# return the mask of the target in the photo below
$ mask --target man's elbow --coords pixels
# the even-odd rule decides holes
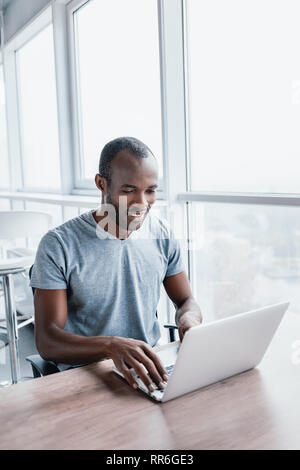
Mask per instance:
[[[54,355],[50,353],[52,352],[47,348],[46,348],[44,344],[36,344],[36,345],[38,352],[42,359],[47,360],[55,360],[53,356]]]
[[[35,337],[35,341],[36,347],[40,356],[45,360],[50,360],[54,361],[56,360],[55,355],[55,348],[53,347],[53,343],[50,338],[47,337],[43,334],[36,332]]]

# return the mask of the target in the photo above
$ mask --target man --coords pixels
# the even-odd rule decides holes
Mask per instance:
[[[42,358],[69,364],[81,364],[111,358],[133,388],[138,387],[129,370],[133,367],[151,392],[158,386],[163,389],[167,374],[153,348],[160,336],[156,311],[162,281],[168,295],[176,307],[176,320],[179,330],[180,340],[190,327],[200,324],[202,320],[200,309],[192,295],[187,276],[182,265],[179,245],[173,234],[161,220],[149,212],[155,201],[158,176],[158,167],[155,157],[147,146],[135,138],[126,137],[113,140],[103,148],[100,159],[99,172],[95,177],[96,186],[103,193],[99,210],[89,211],[47,232],[40,242],[31,278],[31,285],[34,289],[36,345]]]

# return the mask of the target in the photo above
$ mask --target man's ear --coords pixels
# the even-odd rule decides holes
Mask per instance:
[[[95,183],[97,187],[100,191],[105,194],[106,192],[107,186],[107,182],[105,178],[103,177],[98,173],[95,176]]]

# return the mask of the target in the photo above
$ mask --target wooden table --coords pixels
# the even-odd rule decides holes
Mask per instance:
[[[163,404],[156,403],[140,392],[132,390],[125,382],[111,371],[112,364],[110,360],[22,383],[0,390],[0,449],[217,449],[300,449],[300,370],[294,342],[300,339],[300,315],[287,312],[262,362],[257,368]]]

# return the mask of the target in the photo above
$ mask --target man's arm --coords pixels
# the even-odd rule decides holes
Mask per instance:
[[[187,330],[193,326],[196,326],[202,323],[202,315],[199,307],[192,294],[188,278],[185,272],[181,272],[181,273],[165,278],[164,285],[166,291],[176,308],[175,320],[178,327],[180,341],[182,341],[184,335]]]
[[[35,315],[35,340],[37,348],[41,356],[45,359],[71,364],[77,364],[97,361],[108,357],[109,337],[101,337],[103,338],[93,337],[89,338],[64,331],[65,324],[67,319],[67,305],[66,290],[62,289],[50,290],[36,288],[34,297]]]
[[[130,372],[130,367],[134,369],[149,389],[153,391],[153,382],[163,388],[162,383],[167,380],[167,373],[157,356],[149,345],[142,341],[114,336],[97,336],[89,337],[73,334],[64,330],[67,317],[67,297],[65,289],[48,290],[36,288],[34,297],[35,315],[35,338],[38,351],[43,358],[69,364],[78,364],[98,361],[107,358],[111,358],[133,388],[136,388],[136,384]],[[150,377],[145,371],[142,365],[146,367],[150,375]]]

